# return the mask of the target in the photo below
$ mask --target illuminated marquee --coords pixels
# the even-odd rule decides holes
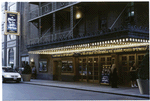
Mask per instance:
[[[109,40],[101,42],[90,43],[84,44],[75,45],[60,47],[48,49],[39,50],[33,51],[29,51],[29,54],[48,54],[57,55],[55,54],[63,56],[65,55],[66,57],[67,55],[70,56],[69,54],[77,53],[81,55],[87,55],[100,54],[111,53],[122,52],[139,51],[144,51],[148,49],[149,48],[149,44],[150,40],[141,39],[127,38],[122,38],[124,39]]]
[[[20,13],[18,12],[13,12],[5,11],[5,35],[11,34],[14,35],[19,35],[20,33]]]

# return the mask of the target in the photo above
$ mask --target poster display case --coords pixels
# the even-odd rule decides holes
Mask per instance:
[[[101,84],[104,84],[109,85],[110,83],[110,75],[111,69],[110,71],[111,65],[103,65],[102,67],[101,80]]]

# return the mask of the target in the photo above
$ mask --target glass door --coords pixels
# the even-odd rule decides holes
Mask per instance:
[[[127,81],[127,77],[129,69],[128,68],[128,56],[122,56],[122,71],[121,75],[122,79],[122,83],[126,83]]]
[[[80,58],[79,61],[79,81],[87,81],[87,69],[86,58]]]
[[[93,78],[94,74],[93,69],[93,58],[88,58],[88,80],[89,82],[93,82]]]
[[[98,83],[99,81],[99,77],[98,79],[99,75],[98,70],[99,72],[98,65],[98,58],[94,58],[94,82]]]
[[[136,62],[135,55],[134,54],[130,54],[128,55],[122,55],[121,58],[121,69],[120,78],[122,79],[121,83],[128,86],[129,84],[130,86],[130,76],[129,72],[130,74],[130,69],[132,65],[132,62]]]
[[[79,59],[78,63],[79,65],[79,69],[78,67],[79,73],[79,81],[82,81],[82,73],[83,75],[82,68],[82,59]]]
[[[98,61],[98,57],[89,57],[87,63],[88,61],[88,80],[89,82],[93,82],[98,83],[99,81],[99,77],[98,79],[99,75],[99,71],[98,73],[99,70],[98,66],[99,68]]]
[[[82,66],[83,68],[83,73],[82,77],[83,81],[87,81],[87,69],[86,58],[83,58],[83,62]]]

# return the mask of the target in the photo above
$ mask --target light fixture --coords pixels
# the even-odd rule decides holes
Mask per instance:
[[[82,15],[81,16],[81,12],[78,11],[76,14],[76,19],[80,19]]]

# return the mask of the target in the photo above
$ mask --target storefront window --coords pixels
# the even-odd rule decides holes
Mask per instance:
[[[73,61],[62,61],[62,72],[73,72]]]
[[[47,72],[47,61],[40,61],[39,64],[39,72]]]

